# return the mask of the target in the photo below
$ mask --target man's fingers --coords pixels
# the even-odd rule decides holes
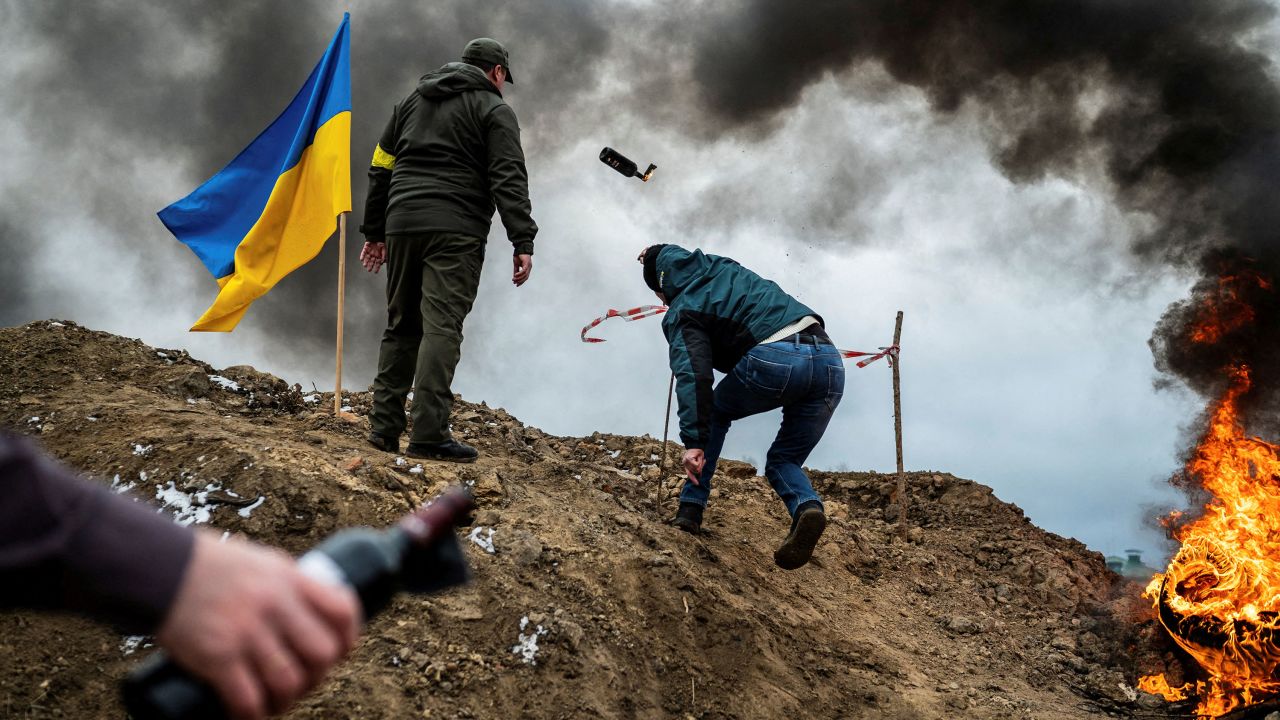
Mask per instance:
[[[513,282],[517,287],[523,284],[530,277],[532,266],[532,258],[528,255],[517,255],[513,257],[513,274],[512,278]]]
[[[231,716],[235,720],[260,720],[266,716],[266,700],[263,689],[255,680],[247,662],[242,658],[224,667],[222,671],[210,679]]]
[[[362,620],[362,610],[354,593],[349,588],[333,586],[308,579],[302,585],[303,598],[327,625],[340,641],[341,656],[352,649],[357,641]]]
[[[283,713],[300,694],[307,689],[307,675],[292,652],[275,632],[276,628],[269,626],[266,630],[255,635],[251,652],[253,662],[263,686],[266,690],[269,710],[273,714]]]
[[[326,619],[314,611],[309,601],[301,596],[288,601],[288,607],[282,608],[279,617],[279,622],[287,643],[305,668],[307,675],[306,690],[317,685],[331,666],[344,654],[345,632],[329,627]]]
[[[362,249],[359,257],[360,261],[366,270],[376,274],[380,268],[385,262],[386,258],[385,251],[385,245],[373,243],[365,243]]]

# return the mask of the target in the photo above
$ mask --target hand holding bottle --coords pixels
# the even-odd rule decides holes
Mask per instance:
[[[385,531],[357,528],[340,531],[295,562],[279,552],[235,540],[224,545],[202,533],[176,599],[157,639],[170,653],[157,652],[126,678],[122,686],[125,704],[134,720],[253,720],[283,711],[323,679],[326,673],[355,644],[361,613],[367,620],[383,609],[397,591],[432,592],[466,582],[469,573],[453,528],[466,520],[473,503],[468,491],[449,491]]]

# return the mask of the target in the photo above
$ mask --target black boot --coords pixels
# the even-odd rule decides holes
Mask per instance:
[[[472,463],[477,459],[478,453],[475,448],[452,439],[441,443],[409,443],[405,453],[408,457],[423,459],[440,460],[461,463]]]
[[[826,523],[825,514],[820,503],[816,501],[808,501],[800,505],[794,515],[790,533],[774,555],[775,562],[778,566],[789,570],[799,568],[808,562],[817,543],[825,529]]]
[[[378,433],[370,433],[366,440],[374,447],[385,452],[394,453],[399,453],[399,439],[377,434]]]
[[[688,502],[681,502],[676,515],[671,524],[685,532],[696,534],[700,533],[700,528],[702,521],[704,507],[696,503]]]

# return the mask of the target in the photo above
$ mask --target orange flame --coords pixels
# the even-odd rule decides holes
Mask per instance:
[[[1148,693],[1162,696],[1168,701],[1172,702],[1186,699],[1188,691],[1192,689],[1190,685],[1177,687],[1171,686],[1163,675],[1150,675],[1139,678],[1138,689]]]
[[[1199,317],[1191,329],[1190,341],[1201,344],[1217,344],[1225,335],[1255,321],[1255,310],[1242,297],[1246,285],[1253,285],[1262,290],[1270,290],[1270,282],[1255,272],[1244,271],[1237,274],[1225,275],[1219,278],[1217,291],[1205,299],[1199,310]]]
[[[1212,409],[1208,428],[1187,468],[1213,497],[1201,517],[1177,529],[1173,536],[1183,544],[1164,574],[1156,575],[1144,594],[1154,602],[1163,624],[1177,643],[1196,659],[1207,674],[1207,681],[1173,689],[1162,676],[1147,676],[1140,681],[1141,688],[1175,700],[1191,691],[1199,697],[1198,717],[1211,719],[1280,694],[1280,529],[1280,446],[1246,435],[1238,413],[1238,401],[1251,388],[1248,368],[1233,368],[1229,388]]]

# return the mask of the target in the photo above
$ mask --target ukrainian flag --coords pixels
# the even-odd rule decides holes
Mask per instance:
[[[350,163],[351,96],[350,81],[349,19],[347,13],[325,53],[297,95],[279,117],[223,169],[187,196],[159,212],[160,219],[181,243],[187,244],[215,277],[221,289],[215,301],[190,330],[227,332],[234,329],[252,302],[264,294],[290,272],[314,258],[335,230],[335,217],[351,210]]]

